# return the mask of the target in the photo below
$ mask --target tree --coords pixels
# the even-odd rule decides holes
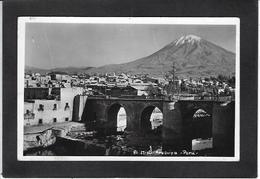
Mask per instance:
[[[228,84],[233,87],[235,87],[235,76],[232,76],[232,77],[228,79]]]
[[[222,74],[218,75],[218,78],[217,76],[218,81],[224,82],[228,81],[229,77],[228,77],[224,75],[220,75]]]
[[[231,92],[228,86],[226,86],[224,90],[224,94],[227,95],[231,95]]]
[[[203,79],[206,81],[210,81],[210,78],[206,77]]]
[[[217,86],[213,86],[213,96],[217,96],[218,94],[218,90]]]
[[[169,74],[167,73],[165,73],[165,79],[169,80]]]
[[[178,78],[176,74],[176,63],[173,61],[172,67],[170,71],[169,72],[170,76],[171,74],[171,79],[169,79],[169,84],[165,86],[165,91],[166,89],[167,94],[173,95],[175,93],[179,91],[178,88],[178,83],[177,85],[176,80],[178,80]]]
[[[172,76],[172,81],[176,80],[177,79],[178,79],[176,75],[176,66],[175,62],[173,62],[172,67],[172,68],[169,72]]]
[[[149,85],[146,89],[147,92],[149,97],[151,97],[160,96],[161,94],[161,92],[159,88],[157,87],[152,86],[154,85]]]
[[[180,88],[181,88],[181,92],[187,91],[188,89],[186,84],[184,80],[182,78]]]

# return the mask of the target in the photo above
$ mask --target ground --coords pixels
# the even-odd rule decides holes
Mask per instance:
[[[66,130],[67,128],[67,130],[72,128],[73,127],[82,127],[86,124],[83,123],[75,122],[70,121],[72,122],[55,123],[50,124],[46,124],[31,126],[24,126],[24,134],[37,133],[39,133],[51,128],[61,128]]]

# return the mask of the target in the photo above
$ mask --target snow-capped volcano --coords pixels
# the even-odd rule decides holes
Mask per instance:
[[[177,45],[179,44],[190,43],[192,44],[196,42],[200,42],[201,38],[195,35],[185,35],[187,36],[182,36],[178,39],[173,42]]]
[[[185,35],[173,41],[158,51],[146,57],[127,63],[110,65],[106,65],[102,67],[96,68],[92,68],[89,72],[97,73],[116,72],[133,73],[131,74],[144,73],[151,74],[155,76],[157,75],[161,76],[171,70],[173,62],[175,63],[177,71],[177,75],[181,77],[203,77],[216,76],[220,74],[228,76],[234,75],[235,71],[235,54],[215,44],[197,36],[193,35]]]

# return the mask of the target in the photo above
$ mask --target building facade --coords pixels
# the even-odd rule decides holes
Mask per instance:
[[[24,125],[35,125],[48,124],[62,122],[72,121],[74,100],[75,96],[80,95],[83,93],[83,89],[78,87],[76,88],[60,88],[60,94],[58,98],[52,99],[40,99],[36,97],[36,99],[25,99],[24,106]],[[41,87],[39,90],[42,91]]]

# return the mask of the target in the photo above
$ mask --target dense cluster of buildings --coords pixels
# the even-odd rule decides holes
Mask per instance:
[[[84,104],[88,96],[124,97],[131,98],[135,98],[139,97],[144,98],[155,97],[170,97],[173,95],[185,96],[189,98],[194,98],[200,96],[230,96],[234,95],[234,85],[233,87],[229,84],[227,82],[209,79],[196,80],[188,79],[176,80],[171,80],[164,78],[153,78],[146,75],[139,75],[119,74],[93,75],[91,76],[86,74],[70,75],[60,72],[54,72],[44,75],[37,73],[25,74],[24,103],[24,125],[33,125],[71,121],[78,121],[81,117],[84,108]]]
[[[77,75],[70,75],[63,73],[50,73],[46,75],[42,75],[38,73],[34,73],[30,74],[25,74],[24,103],[24,125],[34,125],[54,123],[70,121],[75,120],[79,120],[82,114],[85,102],[88,96],[101,96],[103,95],[115,97],[122,96],[128,97],[139,96],[144,96],[147,95],[145,88],[150,85],[157,86],[157,84],[150,81],[145,82],[135,76],[129,76],[124,74],[118,75],[112,74],[114,75],[96,76],[87,76],[83,74]]]

